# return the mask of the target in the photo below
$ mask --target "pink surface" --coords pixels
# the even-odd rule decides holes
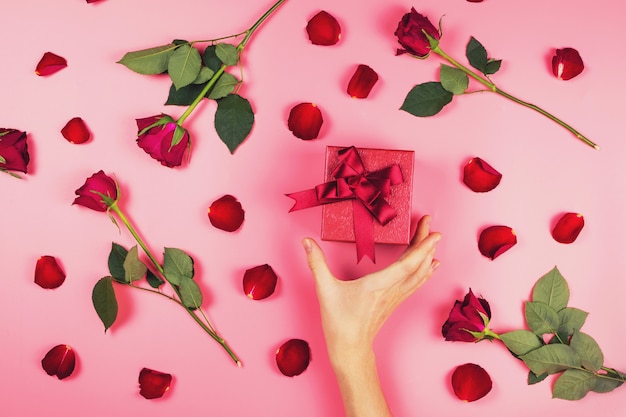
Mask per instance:
[[[499,345],[444,342],[439,331],[454,300],[463,296],[469,287],[492,303],[492,329],[502,332],[523,326],[522,306],[535,280],[557,265],[570,284],[572,306],[591,312],[584,328],[602,347],[607,365],[626,371],[624,319],[626,212],[623,127],[624,7],[621,2],[543,1],[483,1],[447,0],[423,2],[304,1],[288,0],[255,36],[244,54],[245,95],[257,114],[252,136],[231,156],[212,127],[214,103],[204,102],[188,121],[194,144],[191,162],[181,169],[165,169],[135,145],[135,119],[164,111],[179,115],[183,110],[163,106],[170,83],[164,78],[141,76],[116,63],[124,53],[181,39],[206,39],[245,30],[272,3],[255,1],[155,0],[83,2],[5,1],[0,36],[2,108],[0,126],[27,130],[33,163],[24,181],[1,175],[2,205],[0,250],[2,354],[0,360],[0,406],[5,416],[169,416],[191,414],[222,416],[342,416],[340,399],[324,347],[313,283],[299,242],[305,236],[319,237],[321,208],[287,214],[292,201],[283,194],[321,182],[325,146],[332,145],[415,150],[414,219],[427,212],[433,216],[433,228],[444,233],[437,254],[442,264],[435,277],[399,309],[382,331],[376,345],[382,381],[395,416],[451,416],[598,415],[620,417],[626,414],[626,387],[607,394],[590,394],[579,403],[551,399],[550,381],[527,387],[526,369]],[[199,283],[207,295],[205,310],[244,361],[242,370],[172,302],[121,288],[119,320],[106,335],[90,301],[93,284],[106,273],[111,240],[130,247],[135,243],[126,231],[119,232],[104,215],[71,204],[75,191],[89,175],[101,169],[117,177],[123,194],[122,206],[158,255],[164,246],[182,248],[194,256]],[[503,89],[554,112],[598,143],[603,150],[593,151],[562,128],[527,109],[488,93],[460,97],[435,117],[419,120],[398,109],[413,84],[434,80],[441,61],[434,57],[424,61],[394,56],[396,23],[412,5],[435,21],[445,14],[443,48],[460,59],[472,34],[504,65],[492,79]],[[365,260],[356,266],[353,243],[323,242],[330,265],[337,275],[350,279],[387,265],[400,255],[402,246],[377,246],[377,265]],[[495,381],[492,392],[476,403],[463,403],[455,398],[448,381],[455,366],[468,362],[479,363]],[[316,102],[326,119],[318,139],[307,143],[294,138],[285,125],[290,107],[304,101]],[[290,379],[279,373],[274,362],[274,350],[290,337],[309,341],[313,359],[304,374]],[[227,193],[237,196],[247,212],[240,231],[230,234],[211,227],[205,212],[212,201]],[[478,232],[493,223],[514,227],[520,243],[494,261],[482,257],[476,247]],[[241,282],[244,270],[268,262],[280,276],[276,293],[264,301],[252,301],[243,294]],[[474,194],[461,181],[462,166],[477,155],[503,174],[501,185],[487,194]],[[341,42],[329,48],[309,44],[304,30],[307,20],[321,9],[336,16],[344,30]],[[77,371],[63,382],[45,374],[39,362],[52,345],[69,343],[78,355]],[[578,49],[587,67],[571,81],[558,81],[550,72],[550,59],[555,49],[568,46]],[[137,378],[143,366],[174,375],[172,389],[160,400],[147,401],[138,394]],[[35,262],[40,255],[55,255],[68,275],[63,286],[45,291],[33,282]],[[349,78],[358,64],[369,64],[381,77],[367,100],[353,100],[344,92]],[[587,225],[572,245],[558,244],[549,233],[562,212],[582,212]],[[94,138],[84,145],[70,145],[59,132],[68,120],[82,116]],[[33,69],[46,50],[67,58],[68,67],[48,77],[36,77]]]

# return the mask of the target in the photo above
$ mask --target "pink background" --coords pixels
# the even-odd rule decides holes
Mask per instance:
[[[30,0],[5,2],[2,9],[1,127],[27,130],[32,162],[25,180],[0,175],[2,202],[0,251],[1,309],[0,406],[6,416],[212,415],[219,416],[342,416],[341,402],[325,350],[314,287],[299,242],[305,236],[319,237],[321,208],[287,214],[292,202],[285,195],[322,181],[326,145],[411,149],[416,152],[413,204],[415,218],[429,212],[433,227],[445,235],[436,255],[443,263],[433,279],[396,311],[375,344],[382,381],[395,416],[522,416],[532,412],[584,415],[623,416],[626,409],[625,387],[608,394],[590,394],[579,403],[551,399],[550,381],[527,387],[526,368],[497,343],[444,343],[439,331],[454,300],[463,296],[469,287],[491,302],[495,332],[523,327],[523,306],[536,279],[557,265],[571,286],[570,305],[591,312],[583,330],[599,341],[607,365],[626,372],[624,318],[626,213],[623,128],[624,8],[618,1],[545,0],[468,2],[461,0],[375,2],[319,0],[315,2],[288,0],[254,37],[244,54],[242,95],[250,99],[257,116],[252,136],[231,156],[213,129],[214,102],[204,102],[186,125],[194,138],[192,161],[181,169],[165,169],[135,145],[135,119],[164,111],[180,116],[182,109],[163,106],[170,83],[165,78],[141,76],[116,63],[125,52],[163,44],[175,39],[206,39],[243,31],[271,5],[271,1],[143,0],[63,1]],[[121,314],[107,335],[91,304],[91,288],[107,271],[107,257],[112,240],[129,247],[135,243],[125,229],[120,233],[103,214],[72,205],[74,190],[99,169],[117,177],[123,192],[122,206],[158,255],[164,246],[182,248],[195,257],[199,283],[207,295],[205,310],[244,361],[242,370],[174,304],[153,296],[117,287]],[[463,61],[464,46],[473,34],[503,66],[493,79],[503,89],[554,112],[601,145],[600,152],[585,146],[562,128],[527,109],[488,93],[459,97],[438,116],[419,120],[398,109],[412,85],[436,79],[440,60],[434,56],[425,61],[395,56],[397,21],[413,5],[436,22],[444,14],[443,48]],[[356,266],[354,244],[322,242],[333,272],[349,279],[388,265],[402,253],[402,246],[377,246],[377,265],[365,260]],[[453,368],[468,361],[482,365],[495,381],[492,392],[476,403],[464,403],[455,398],[448,383]],[[307,143],[294,138],[285,125],[290,107],[302,101],[316,102],[326,119],[318,139]],[[308,340],[314,358],[305,373],[291,379],[280,374],[274,363],[274,349],[290,337]],[[237,196],[247,212],[240,231],[230,234],[211,227],[205,212],[212,201],[227,193]],[[475,246],[480,229],[493,223],[514,227],[520,243],[494,261],[482,257]],[[472,156],[481,156],[504,175],[500,186],[486,194],[474,194],[461,181],[461,169]],[[241,290],[242,271],[267,262],[280,275],[276,294],[263,301],[250,301]],[[335,15],[344,29],[341,42],[330,48],[309,44],[304,27],[319,9]],[[39,362],[52,345],[69,343],[78,354],[77,371],[63,382],[45,374]],[[572,81],[559,81],[551,74],[549,62],[555,48],[576,47],[586,64],[584,72]],[[147,401],[138,394],[137,376],[144,366],[174,375],[172,388],[161,400]],[[56,256],[68,277],[59,289],[44,290],[33,283],[35,262],[40,255]],[[570,211],[583,213],[587,224],[575,244],[565,245],[554,242],[549,231],[560,214]],[[363,62],[376,70],[381,78],[367,100],[350,99],[344,90],[355,67]],[[59,133],[64,124],[75,115],[84,118],[94,137],[84,145],[70,145]],[[67,58],[69,67],[49,77],[36,77],[34,67],[46,50]]]

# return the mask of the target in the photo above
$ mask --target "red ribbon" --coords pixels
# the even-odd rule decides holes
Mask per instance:
[[[396,216],[396,210],[384,200],[390,195],[391,186],[401,184],[404,179],[399,165],[395,164],[374,172],[367,172],[361,159],[355,147],[342,148],[338,153],[340,162],[330,175],[334,180],[318,185],[314,188],[286,195],[294,199],[295,203],[289,212],[298,210],[346,200],[353,200],[353,220],[358,262],[366,255],[375,262],[373,219],[377,221],[384,226]]]

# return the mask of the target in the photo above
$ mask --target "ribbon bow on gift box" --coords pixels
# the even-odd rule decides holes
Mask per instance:
[[[289,212],[298,210],[352,199],[354,232],[357,251],[357,263],[366,255],[375,262],[374,245],[374,232],[373,223],[374,219],[384,226],[396,217],[396,211],[385,199],[390,195],[391,186],[400,184],[404,181],[400,166],[396,164],[373,172],[367,172],[355,146],[339,150],[339,163],[330,175],[334,180],[318,185],[314,188],[286,195],[294,199],[295,203]]]

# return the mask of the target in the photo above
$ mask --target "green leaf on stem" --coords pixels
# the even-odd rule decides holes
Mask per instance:
[[[213,76],[215,72],[209,68],[205,66],[202,66],[199,73],[197,77],[193,82],[192,84],[201,84],[205,85]]]
[[[216,82],[206,95],[207,98],[216,100],[227,96],[233,92],[235,88],[240,82],[236,77],[229,73],[222,73]]]
[[[500,335],[501,339],[507,348],[515,355],[520,356],[529,352],[542,346],[543,344],[539,337],[532,332],[525,330],[515,330]]]
[[[232,66],[237,64],[239,60],[239,53],[237,49],[234,45],[226,43],[218,43],[216,46],[215,53],[222,63],[228,66]]]
[[[123,266],[125,273],[125,283],[131,283],[141,279],[145,275],[147,271],[147,267],[143,262],[139,260],[138,255],[138,248],[135,244],[128,252],[124,261]]]
[[[175,248],[164,248],[164,258],[163,265],[164,275],[166,279],[170,284],[178,286],[185,279],[193,279],[194,273],[194,260],[182,250]]]
[[[177,90],[173,83],[170,88],[168,98],[164,105],[190,106],[196,98],[202,91],[206,83],[201,85],[195,84],[190,84]]]
[[[527,385],[533,385],[543,381],[544,380],[548,377],[548,374],[546,373],[539,375],[537,375],[531,371],[529,371],[527,379]]]
[[[558,313],[560,324],[558,330],[559,333],[567,334],[569,337],[573,334],[575,330],[580,330],[584,324],[588,315],[588,313],[582,310],[575,308],[567,307],[558,311]]]
[[[550,333],[556,333],[560,323],[557,312],[553,308],[546,304],[541,302],[525,302],[525,318],[528,326],[532,332],[539,336]]]
[[[558,311],[567,306],[569,299],[570,293],[568,285],[566,281],[556,266],[554,268],[539,279],[533,287],[532,296],[532,301],[545,303],[557,311]]]
[[[205,50],[202,57],[204,65],[215,72],[219,70],[222,65],[222,61],[220,59],[217,55],[216,50],[216,45],[209,45]]]
[[[199,287],[196,282],[191,279],[182,279],[179,286],[180,297],[182,302],[184,306],[192,310],[194,310],[200,307],[202,303],[203,299],[201,291]]]
[[[563,371],[569,368],[579,368],[581,365],[581,359],[570,346],[562,344],[552,344],[543,346],[528,353],[520,357],[532,372],[538,375],[546,373],[553,374]]]
[[[103,277],[95,285],[92,292],[92,303],[97,313],[105,328],[105,333],[110,328],[117,318],[118,306],[114,290],[112,283],[113,281],[112,277]]]
[[[443,88],[448,91],[456,95],[463,94],[467,89],[469,84],[469,80],[467,74],[460,69],[443,64],[441,64],[440,69],[440,81]]]
[[[124,247],[116,243],[112,243],[111,251],[110,251],[108,259],[108,265],[109,271],[112,277],[117,281],[122,283],[126,283],[126,275],[124,267],[124,263],[128,252]]]
[[[473,37],[471,37],[466,47],[466,56],[471,66],[482,72],[485,75],[495,74],[500,68],[501,64],[501,60],[496,60],[488,57],[487,51],[482,44]]]
[[[217,99],[218,107],[215,114],[215,128],[220,138],[233,154],[237,148],[247,137],[251,131],[254,123],[254,114],[251,106],[248,100],[236,94],[231,94],[218,100]]]
[[[582,399],[589,391],[593,390],[596,384],[597,378],[594,374],[576,369],[567,369],[563,374],[558,377],[553,387],[553,398],[557,398],[574,401]]]
[[[146,279],[148,283],[151,287],[156,289],[163,285],[165,281],[155,274],[150,270],[148,270],[146,274]]]
[[[606,373],[601,373],[597,375],[596,384],[592,391],[599,393],[605,393],[609,392],[622,385],[625,381],[626,375],[620,373],[616,370],[612,369],[608,369]]]
[[[127,53],[118,62],[135,72],[146,75],[160,74],[167,71],[169,58],[177,47],[173,42],[165,45]]]
[[[451,102],[453,94],[445,89],[440,82],[427,82],[413,87],[406,97],[400,109],[418,117],[427,117],[432,116],[440,112],[444,106]]]
[[[183,44],[174,51],[169,58],[167,70],[172,81],[177,89],[181,88],[194,82],[198,76],[200,72],[202,61],[199,51],[188,44]]]
[[[603,365],[604,359],[604,355],[596,341],[590,336],[577,330],[573,334],[570,341],[570,346],[578,355],[581,359],[581,363],[584,368],[597,373]]]

